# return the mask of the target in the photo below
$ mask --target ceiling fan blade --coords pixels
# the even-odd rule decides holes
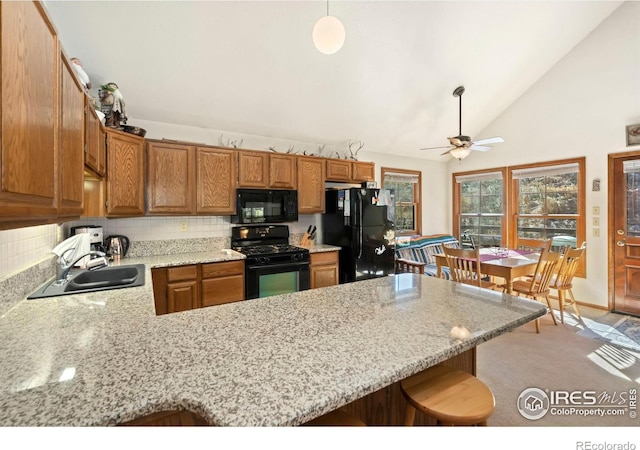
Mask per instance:
[[[449,154],[449,153],[455,148],[457,147],[453,147],[453,148],[451,148],[445,152],[441,154],[441,156]]]
[[[423,148],[418,149],[421,150],[427,150],[438,149],[449,148],[449,146],[441,146],[437,147]]]
[[[487,144],[502,143],[504,142],[503,138],[499,137],[493,137],[491,138],[481,139],[473,142],[474,146],[476,144],[482,145]]]
[[[481,146],[474,144],[469,147],[468,148],[472,150],[483,151],[487,151],[491,149],[491,147],[487,146]]]

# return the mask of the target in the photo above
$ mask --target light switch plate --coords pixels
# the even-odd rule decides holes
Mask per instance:
[[[600,229],[598,228],[593,228],[593,237],[600,237]]]
[[[593,215],[595,216],[599,216],[600,214],[600,207],[598,206],[593,206]]]
[[[599,217],[593,217],[592,219],[592,223],[593,227],[598,227],[600,226]]]

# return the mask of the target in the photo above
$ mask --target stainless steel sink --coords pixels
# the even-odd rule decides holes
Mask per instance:
[[[80,270],[72,274],[71,278],[65,284],[58,284],[55,279],[46,283],[28,297],[28,299],[36,299],[81,293],[124,288],[142,286],[145,282],[145,268],[144,264],[136,264],[138,265],[109,266],[94,270]]]

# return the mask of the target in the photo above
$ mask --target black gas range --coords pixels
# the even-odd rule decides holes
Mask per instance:
[[[309,289],[309,250],[304,248],[295,246],[289,244],[289,228],[285,225],[259,225],[255,226],[242,226],[232,228],[232,234],[231,247],[246,256],[245,267],[245,287],[247,299],[258,298],[304,290]]]

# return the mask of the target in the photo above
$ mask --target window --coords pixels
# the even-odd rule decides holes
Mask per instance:
[[[453,174],[453,214],[454,232],[464,246],[472,243],[478,247],[487,247],[501,245],[516,248],[520,239],[552,239],[552,251],[558,251],[565,246],[580,247],[586,238],[585,197],[585,158],[571,159]],[[585,261],[576,274],[585,276]]]
[[[393,189],[395,192],[395,215],[396,235],[409,235],[420,234],[421,224],[421,207],[420,203],[421,183],[421,172],[412,170],[396,169],[381,167],[381,176],[384,189]]]
[[[584,159],[514,167],[510,168],[513,190],[513,243],[517,245],[518,239],[552,239],[552,250],[558,250],[567,245],[578,248],[585,239],[584,224],[584,189]]]
[[[505,190],[503,185],[504,169],[488,171],[461,174],[454,174],[454,195],[456,199],[454,206],[454,214],[455,218],[454,233],[459,237],[463,247],[490,247],[503,245],[503,239],[505,228],[504,212],[505,198]]]

